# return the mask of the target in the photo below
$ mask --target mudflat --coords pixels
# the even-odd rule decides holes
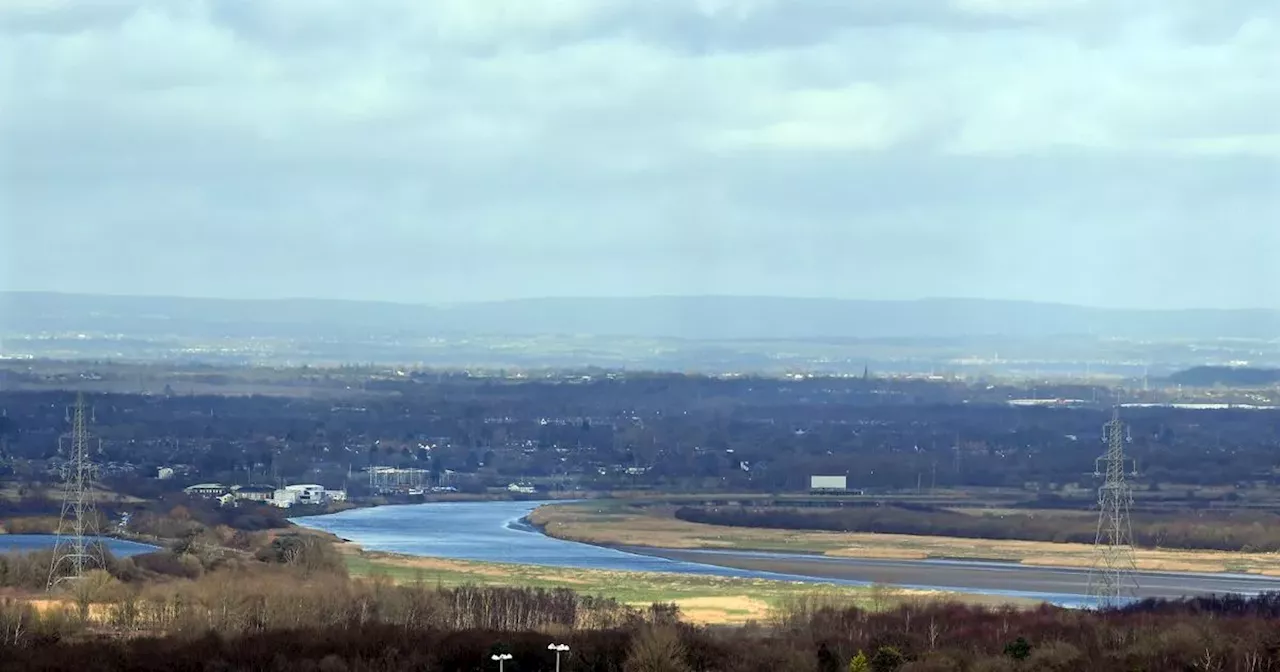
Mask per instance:
[[[1093,561],[1093,546],[1084,544],[850,532],[829,532],[717,526],[675,519],[669,506],[628,506],[625,501],[590,502],[541,506],[529,518],[552,537],[609,546],[640,546],[668,549],[707,549],[815,554],[837,558],[891,560],[921,560],[936,559],[997,560],[1037,567],[1087,569]],[[1228,572],[1263,576],[1280,576],[1279,554],[1159,549],[1140,549],[1135,552],[1136,569],[1153,572],[1216,573]]]
[[[944,591],[996,591],[1038,596],[1071,598],[1087,593],[1088,569],[1031,566],[1011,562],[869,559],[764,552],[624,547],[625,551],[677,560],[734,568],[819,578],[866,582]],[[1138,598],[1172,598],[1214,594],[1237,593],[1248,594],[1280,590],[1280,580],[1272,577],[1225,574],[1144,571],[1136,574]]]

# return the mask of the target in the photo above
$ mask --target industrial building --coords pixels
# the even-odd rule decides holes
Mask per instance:
[[[385,466],[371,466],[366,469],[369,479],[369,491],[376,495],[399,494],[419,494],[423,492],[430,481],[430,473],[427,469],[413,468],[401,468]]]

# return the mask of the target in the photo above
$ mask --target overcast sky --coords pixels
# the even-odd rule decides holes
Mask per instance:
[[[742,294],[895,299],[944,296],[1049,300],[1105,306],[1280,307],[1280,2],[1273,0],[207,0],[0,0],[0,288],[192,296],[361,298],[422,302],[565,295]]]

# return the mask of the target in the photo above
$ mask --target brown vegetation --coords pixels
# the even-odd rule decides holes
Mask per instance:
[[[723,548],[818,553],[837,557],[903,559],[948,558],[997,559],[1041,566],[1082,567],[1093,562],[1092,544],[974,539],[920,535],[792,530],[768,528],[721,526],[676,519],[671,507],[634,505],[622,507],[594,502],[589,504],[549,505],[535,510],[529,519],[553,537],[607,545],[636,545],[660,548]],[[1138,549],[1136,559],[1138,569],[1160,571],[1220,572],[1225,571],[1271,575],[1280,574],[1280,557],[1275,553]]]
[[[348,581],[330,574],[306,579],[286,567],[248,576],[230,571],[139,593],[120,593],[107,609],[85,619],[70,610],[42,609],[7,598],[0,602],[0,669],[189,670],[468,670],[487,669],[489,655],[501,651],[515,656],[509,670],[549,670],[555,664],[545,645],[552,640],[569,644],[568,669],[607,672],[824,672],[840,670],[919,672],[925,670],[1202,670],[1266,672],[1280,669],[1280,638],[1272,624],[1280,614],[1280,596],[1245,599],[1206,599],[1177,603],[1149,602],[1102,614],[1045,607],[1031,611],[975,608],[952,604],[908,605],[882,613],[801,603],[778,611],[769,621],[741,628],[702,628],[679,622],[676,611],[659,605],[644,612],[559,591],[482,588],[445,589]]]
[[[395,585],[386,577],[352,580],[339,550],[319,535],[275,535],[250,558],[162,552],[115,561],[50,597],[0,596],[0,669],[191,670],[483,670],[493,651],[512,652],[511,671],[551,669],[548,640],[569,643],[571,670],[629,671],[820,672],[851,669],[911,672],[934,670],[1238,670],[1256,672],[1280,670],[1280,639],[1272,625],[1280,615],[1280,598],[1196,600],[1180,603],[1145,602],[1122,610],[1099,613],[1043,607],[1034,610],[994,609],[928,601],[864,610],[807,595],[765,611],[750,604],[756,622],[740,628],[706,628],[689,624],[675,605],[656,605],[644,610],[565,589],[427,585],[424,581]],[[4,558],[0,576],[15,587],[42,582],[48,556],[32,555]],[[748,606],[706,603],[706,609]]]
[[[1031,511],[1003,512],[997,515],[975,515],[935,507],[872,504],[834,509],[803,509],[783,507],[680,507],[673,515],[680,520],[718,526],[936,536],[996,540],[1018,540],[1063,543],[1093,543],[1096,533],[1096,521],[1082,516],[1064,516],[1059,510],[1043,513]],[[1280,549],[1280,536],[1276,524],[1280,519],[1275,514],[1249,511],[1188,511],[1176,513],[1134,513],[1132,522],[1135,544],[1140,547],[1239,552],[1274,552]]]

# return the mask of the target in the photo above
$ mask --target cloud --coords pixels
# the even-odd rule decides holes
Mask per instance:
[[[1280,143],[1280,8],[1263,0],[1215,4],[1192,0],[816,0],[799,4],[777,0],[149,0],[10,0],[0,10],[0,193],[9,286],[158,291],[182,268],[187,291],[205,294],[319,294],[397,298],[396,283],[377,280],[395,258],[398,272],[458,299],[552,293],[765,292],[862,296],[967,294],[1124,303],[1276,301],[1260,288],[1233,298],[1205,288],[1177,298],[1144,280],[1169,273],[1162,260],[1227,259],[1232,246],[1220,238],[1189,246],[1209,218],[1280,253],[1280,235],[1259,222],[1276,219]],[[974,264],[1005,263],[1016,273],[1075,263],[1057,254],[1071,248],[1101,275],[1127,258],[1073,240],[1111,237],[1155,252],[1121,295],[1089,277],[1035,289],[1011,288],[998,270],[974,270]],[[1280,281],[1274,266],[1258,261],[1232,267],[1224,276],[1250,288]],[[81,240],[80,273],[50,273],[65,240]],[[478,258],[493,263],[492,278],[459,283]],[[111,244],[128,246],[121,266],[93,256]],[[608,279],[599,282],[564,272],[576,263]]]

